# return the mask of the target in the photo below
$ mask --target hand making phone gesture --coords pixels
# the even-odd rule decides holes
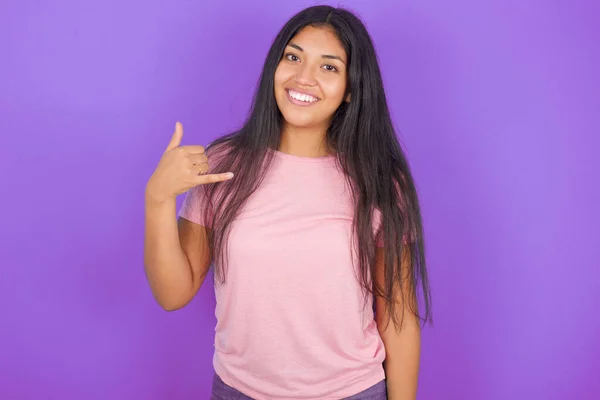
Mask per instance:
[[[148,181],[145,194],[155,201],[159,202],[163,202],[175,199],[179,195],[199,185],[218,182],[228,180],[233,177],[233,173],[211,174],[206,174],[209,170],[208,158],[203,147],[198,145],[180,146],[183,134],[183,126],[178,122],[175,127],[175,131],[165,151],[162,156],[156,169]]]

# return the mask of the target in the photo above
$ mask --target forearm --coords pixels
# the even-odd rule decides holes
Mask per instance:
[[[186,304],[193,295],[193,276],[190,264],[181,246],[178,231],[175,199],[169,202],[159,203],[147,197],[145,211],[145,228],[144,261],[146,274],[152,291],[158,303],[165,309],[176,309]]]
[[[403,327],[400,332],[389,333],[385,344],[387,356],[384,365],[385,369],[388,394],[388,400],[415,400],[417,392],[420,358],[420,331],[418,325],[414,326],[411,324]]]

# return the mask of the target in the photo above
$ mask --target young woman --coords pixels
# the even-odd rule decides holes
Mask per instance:
[[[326,6],[315,6],[298,13],[282,28],[268,53],[249,119],[241,129],[212,143],[206,150],[200,146],[181,146],[182,126],[178,122],[173,137],[146,187],[145,267],[149,283],[158,303],[168,311],[184,307],[198,292],[212,264],[215,272],[216,314],[213,399],[414,399],[416,395],[420,349],[420,322],[430,319],[430,304],[419,203],[409,167],[393,130],[373,43],[363,24],[351,12]],[[188,192],[177,220],[175,196]],[[423,294],[424,310],[417,308],[419,290]]]

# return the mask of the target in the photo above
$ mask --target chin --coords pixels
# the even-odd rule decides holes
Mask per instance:
[[[322,122],[318,117],[317,113],[314,112],[315,110],[302,109],[294,106],[290,107],[286,105],[284,107],[280,107],[280,111],[284,121],[291,126],[302,128],[307,128],[312,127],[318,125]]]
[[[285,122],[291,126],[301,128],[307,128],[319,125],[319,122],[315,120],[313,116],[299,113],[295,112],[282,112],[282,115]]]

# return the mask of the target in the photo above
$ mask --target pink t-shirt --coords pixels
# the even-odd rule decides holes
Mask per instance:
[[[215,287],[217,324],[215,330],[214,370],[226,384],[255,399],[339,399],[357,394],[384,379],[385,350],[374,319],[371,299],[364,308],[363,296],[352,262],[351,240],[353,213],[352,199],[343,174],[336,165],[334,157],[313,158],[293,156],[276,151],[276,157],[259,189],[249,199],[234,223],[229,239],[229,263],[226,283]],[[182,217],[204,226],[200,194],[203,186],[188,191],[180,213]]]

